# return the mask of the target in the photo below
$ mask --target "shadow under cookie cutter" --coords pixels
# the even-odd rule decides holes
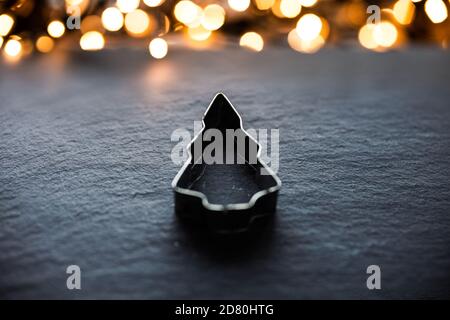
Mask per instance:
[[[218,93],[205,112],[202,121],[203,127],[187,147],[189,157],[171,183],[174,191],[175,211],[180,217],[203,222],[213,231],[219,233],[232,233],[246,231],[255,219],[273,214],[276,210],[277,196],[282,183],[274,172],[260,159],[261,147],[243,128],[242,118],[223,93]],[[209,129],[218,129],[226,137],[226,129],[240,129],[245,135],[245,153],[236,149],[236,143],[233,143],[233,151],[229,148],[227,142],[223,141],[222,145],[226,145],[223,150],[223,156],[233,155],[234,159],[241,158],[241,164],[207,164],[202,160],[205,149],[214,141],[204,141],[203,135]],[[251,154],[250,150],[254,150],[255,154]],[[195,151],[201,150],[199,155]]]

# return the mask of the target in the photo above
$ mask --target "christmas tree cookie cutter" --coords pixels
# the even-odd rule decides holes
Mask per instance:
[[[273,171],[260,159],[261,147],[256,140],[244,130],[241,117],[233,106],[223,93],[217,93],[205,112],[202,121],[202,128],[187,147],[189,156],[185,163],[172,181],[172,187],[174,191],[175,209],[176,214],[181,217],[205,223],[213,231],[217,233],[231,233],[247,231],[255,219],[272,215],[276,210],[278,192],[281,186],[281,181]],[[206,152],[215,139],[205,139],[210,130],[214,128],[216,132],[222,133],[224,137],[228,137],[226,131],[231,129],[244,134],[244,149],[236,147],[238,138],[224,138],[222,142],[223,148],[222,153],[223,163],[206,163]],[[212,153],[216,155],[220,153],[216,150]],[[230,141],[236,142],[231,145]]]

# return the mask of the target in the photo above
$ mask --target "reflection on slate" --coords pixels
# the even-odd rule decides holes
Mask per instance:
[[[69,59],[55,55],[36,56],[14,67],[0,66],[0,296],[8,298],[403,298],[449,298],[450,268],[450,107],[450,60],[446,51],[419,48],[382,54],[340,49],[323,50],[312,56],[269,47],[259,54],[230,49],[219,52],[175,52],[162,61],[150,61],[147,53],[130,51],[100,52],[96,55],[74,55]],[[181,167],[171,163],[170,155],[175,143],[169,139],[174,129],[185,128],[192,132],[193,121],[199,120],[214,93],[223,90],[238,109],[248,128],[280,128],[280,169],[278,174],[283,183],[273,221],[263,230],[225,244],[185,228],[174,214],[173,195],[170,183]],[[366,287],[366,267],[373,264],[381,266],[382,289],[369,291]],[[80,265],[82,276],[80,291],[66,289],[66,267],[73,264]]]

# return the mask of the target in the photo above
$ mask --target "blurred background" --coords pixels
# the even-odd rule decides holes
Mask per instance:
[[[71,50],[94,51],[124,47],[130,47],[146,51],[151,58],[162,59],[173,50],[181,47],[196,50],[220,50],[227,46],[240,46],[245,49],[259,52],[268,46],[286,46],[297,52],[311,54],[328,46],[352,46],[379,52],[407,48],[412,44],[431,45],[447,51],[450,34],[450,23],[448,18],[449,0],[400,0],[394,1],[332,0],[142,0],[0,0],[0,48],[4,62],[16,63],[34,54],[47,54],[59,47]]]
[[[379,298],[449,298],[450,275],[450,126],[449,0],[340,1],[336,0],[113,0],[0,0],[0,298],[152,298],[156,299]],[[170,155],[177,142],[170,140],[175,128],[192,130],[193,121],[199,120],[216,92],[223,91],[244,118],[244,128],[280,129],[280,169],[278,174],[283,183],[274,220],[262,229],[231,242],[215,241],[204,229],[188,229],[174,214],[171,181],[181,167],[172,163]],[[382,290],[366,290],[367,266],[374,264],[382,266]],[[82,290],[66,290],[67,266],[77,264],[82,270]]]

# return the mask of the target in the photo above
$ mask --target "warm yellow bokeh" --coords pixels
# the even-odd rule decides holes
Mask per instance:
[[[105,44],[105,40],[103,36],[100,32],[94,31],[90,31],[84,34],[83,34],[80,40],[80,46],[83,50],[90,51],[95,51],[103,49]]]
[[[300,4],[304,7],[310,7],[314,6],[317,2],[319,0],[299,0]]]
[[[288,43],[292,49],[293,49],[299,52],[305,53],[309,53],[309,54],[317,52],[318,50],[324,46],[325,42],[324,38],[320,35],[314,39],[306,41],[300,38],[295,28],[289,32],[288,37]]]
[[[12,39],[8,40],[5,45],[3,50],[4,54],[8,61],[13,62],[18,61],[22,55],[22,44],[20,40],[19,41],[20,38],[16,39]]]
[[[0,36],[0,49],[2,47],[3,43],[4,39],[3,41],[3,37]]]
[[[164,58],[167,54],[168,50],[168,45],[166,41],[164,39],[160,38],[155,38],[150,42],[149,47],[149,51],[152,57],[157,58],[155,59],[160,59]]]
[[[202,9],[197,5],[191,1],[188,0],[184,0],[177,3],[174,9],[174,14],[176,19],[181,22],[187,25],[192,26],[200,24],[202,16]]]
[[[264,46],[264,42],[263,39],[258,33],[254,32],[246,32],[240,39],[240,46],[245,47],[258,52],[262,50]]]
[[[199,25],[199,26],[191,28],[188,28],[188,31],[187,31],[190,38],[196,41],[203,41],[208,39],[211,35],[211,31],[205,28],[201,25]]]
[[[206,6],[203,11],[203,14],[201,23],[203,27],[209,30],[216,30],[218,29],[224,24],[225,20],[225,10],[219,5],[215,4],[211,4],[211,5]]]
[[[394,24],[388,21],[384,21],[376,24],[367,24],[362,27],[359,32],[358,37],[359,41],[361,45],[368,49],[379,51],[384,51],[389,48],[394,46],[398,40],[399,36],[398,30]]]
[[[125,28],[127,32],[131,35],[135,37],[143,37],[149,33],[150,25],[150,19],[147,13],[142,10],[138,9],[126,14],[125,19]]]
[[[375,24],[366,24],[359,30],[358,39],[362,46],[368,49],[374,49],[378,46],[375,40],[373,35],[374,33]]]
[[[289,18],[293,18],[299,15],[301,11],[301,5],[299,1],[297,0],[281,0],[280,3],[280,11],[284,17]]]
[[[54,43],[53,39],[47,36],[42,36],[38,38],[36,42],[36,47],[39,52],[43,53],[47,53],[51,51],[54,47]]]
[[[314,14],[306,14],[300,18],[296,26],[296,30],[300,38],[305,41],[310,41],[316,38],[320,35],[322,28],[322,23],[321,18]]]
[[[447,8],[445,4],[442,0],[427,0],[425,4],[425,10],[430,20],[434,23],[440,23],[446,20],[448,16],[448,13]]]
[[[414,17],[415,11],[415,7],[414,3],[410,0],[398,0],[395,4],[393,8],[393,14],[396,19],[400,24],[407,25],[411,23]]]
[[[256,5],[259,10],[267,10],[271,8],[275,3],[275,0],[255,0]]]
[[[228,0],[228,3],[229,7],[235,11],[240,12],[242,12],[248,9],[250,5],[250,0]]]
[[[162,4],[165,0],[145,0],[143,1],[147,6],[152,7],[156,7]]]
[[[387,48],[393,46],[397,40],[398,36],[398,32],[396,27],[395,26],[395,25],[390,22],[386,21],[375,24],[375,26],[373,30],[373,36],[374,40],[379,46]]]
[[[1,15],[0,16],[0,36],[6,36],[11,30],[14,25],[14,19],[10,16],[7,14],[3,14]]]
[[[62,36],[65,32],[65,27],[63,23],[60,21],[57,20],[53,21],[48,25],[47,30],[48,34],[54,38],[58,38]]]
[[[120,30],[123,26],[124,22],[124,19],[122,14],[120,10],[114,7],[111,7],[104,10],[101,17],[103,26],[106,30],[112,31],[116,31]]]
[[[124,13],[128,13],[133,11],[137,9],[139,6],[140,0],[117,0],[116,4],[120,11]]]
[[[88,9],[90,4],[90,0],[65,0],[66,13],[69,15],[82,15]]]
[[[100,17],[96,15],[89,15],[84,18],[83,19],[81,23],[81,33],[85,33],[91,31],[96,31],[103,32],[104,30],[101,17]]]

